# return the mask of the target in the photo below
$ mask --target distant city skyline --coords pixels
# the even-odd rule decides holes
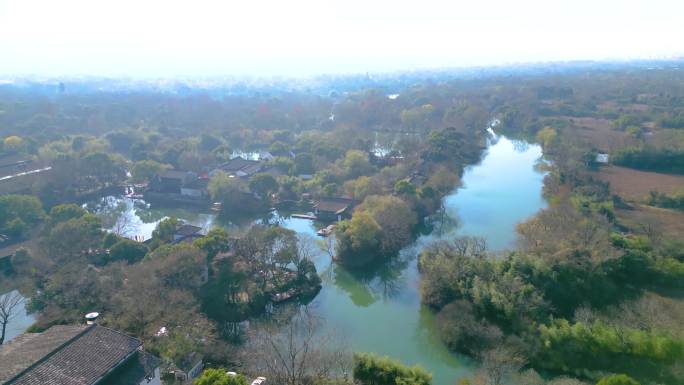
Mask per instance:
[[[24,0],[0,0],[0,75],[76,76],[81,75],[141,77],[206,76],[304,76],[339,73],[385,72],[553,61],[652,59],[682,56],[684,52],[684,24],[679,20],[684,11],[684,2],[673,0],[630,1],[606,0],[545,1],[535,0],[504,1],[500,0],[463,1],[315,0],[227,2],[199,0],[192,1],[128,0],[109,2],[80,0],[50,1]]]

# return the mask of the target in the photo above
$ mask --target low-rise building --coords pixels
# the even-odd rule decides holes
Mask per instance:
[[[160,385],[159,359],[144,351],[141,341],[125,334],[96,324],[89,325],[62,325],[54,326],[41,333],[26,333],[4,345],[0,345],[0,384],[5,385],[136,385]]]
[[[257,173],[261,171],[262,167],[262,162],[254,160],[246,159],[238,156],[220,165],[217,169],[213,170],[210,174],[212,176],[219,171],[223,171],[225,173],[230,176],[237,177],[248,177]]]
[[[176,384],[181,385],[192,384],[193,380],[200,375],[204,366],[203,357],[198,353],[194,352],[183,358],[183,359],[178,365],[171,370],[174,376]]]
[[[327,198],[321,198],[314,206],[314,213],[319,220],[326,221],[339,221],[343,219],[351,217],[351,213],[356,203],[356,201],[350,198],[342,197],[331,197]]]
[[[159,174],[151,181],[150,186],[151,191],[159,193],[176,194],[181,194],[181,190],[184,185],[198,178],[194,172],[175,170],[165,170]]]
[[[179,243],[184,242],[191,243],[198,239],[203,237],[202,231],[202,227],[195,226],[190,224],[181,224],[176,230],[174,236],[173,243]]]
[[[605,153],[597,153],[595,161],[598,163],[605,164],[609,163],[609,154]]]
[[[199,178],[199,177],[185,183],[181,186],[180,193],[181,195],[193,198],[199,199],[208,198],[208,186],[209,178]]]

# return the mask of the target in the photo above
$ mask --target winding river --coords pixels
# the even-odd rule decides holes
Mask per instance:
[[[432,372],[435,385],[453,384],[458,378],[471,373],[475,364],[468,358],[451,353],[438,338],[432,313],[420,305],[419,288],[420,277],[417,268],[417,255],[423,247],[436,240],[462,235],[480,236],[486,238],[490,250],[498,252],[515,246],[515,225],[534,214],[546,205],[541,193],[544,174],[536,167],[542,156],[540,146],[501,137],[492,140],[480,163],[466,168],[462,180],[462,186],[456,189],[443,200],[449,222],[456,223],[418,238],[415,243],[403,250],[397,260],[377,271],[369,272],[360,276],[332,263],[329,257],[322,255],[316,263],[323,278],[323,288],[310,306],[324,321],[324,327],[342,335],[347,348],[353,351],[375,352],[397,358],[408,364],[418,364]],[[313,223],[296,219],[286,219],[281,224],[301,233],[314,234]]]
[[[437,336],[433,314],[420,304],[419,290],[420,278],[417,269],[417,254],[427,245],[437,240],[463,235],[481,236],[485,238],[491,251],[498,252],[515,246],[515,225],[529,217],[545,206],[542,191],[544,173],[537,167],[542,157],[541,148],[537,145],[501,137],[493,137],[480,163],[466,168],[461,185],[444,199],[445,220],[429,234],[420,237],[387,266],[361,274],[350,272],[332,262],[327,254],[320,254],[315,262],[323,280],[322,290],[309,306],[322,319],[325,330],[342,336],[346,349],[359,352],[373,352],[394,357],[408,364],[418,364],[432,372],[435,385],[453,384],[458,378],[471,373],[476,364],[470,359],[450,352]],[[178,209],[154,209],[139,201],[106,198],[98,207],[90,207],[100,213],[108,227],[126,226],[126,232],[149,237],[157,222],[166,216],[172,215],[208,229],[213,226],[244,227],[250,224],[220,224],[213,215]],[[314,223],[303,219],[276,217],[271,219],[301,234],[316,237]]]

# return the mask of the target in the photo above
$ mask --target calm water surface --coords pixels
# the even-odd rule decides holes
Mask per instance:
[[[359,275],[331,263],[329,257],[321,256],[316,264],[323,277],[323,289],[310,306],[325,320],[324,327],[343,335],[348,348],[353,351],[375,352],[397,358],[408,364],[419,364],[433,373],[434,385],[453,384],[459,377],[470,374],[475,364],[468,358],[451,353],[436,335],[433,313],[421,306],[419,295],[419,274],[417,270],[416,256],[422,248],[440,238],[446,239],[460,235],[472,235],[485,237],[491,250],[498,251],[514,246],[516,224],[534,214],[546,204],[541,195],[544,174],[535,167],[542,156],[541,147],[500,137],[490,145],[480,164],[466,168],[461,186],[445,198],[446,215],[456,226],[435,230],[432,234],[419,237],[416,242],[402,251],[399,257],[388,266]],[[314,228],[310,222],[296,219],[286,219],[281,224],[301,233],[313,234]]]

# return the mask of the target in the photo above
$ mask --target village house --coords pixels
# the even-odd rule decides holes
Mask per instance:
[[[0,345],[0,385],[42,385],[46,384],[67,385],[160,385],[159,359],[144,351],[141,341],[120,332],[95,324],[87,325],[61,325],[53,326],[41,333],[26,333],[4,345]]]
[[[269,152],[267,151],[263,151],[258,154],[258,156],[259,160],[266,161],[270,161],[275,159],[275,156]]]
[[[179,243],[183,242],[190,243],[194,242],[194,241],[203,237],[202,230],[204,230],[200,227],[188,224],[181,224],[176,230],[174,234],[173,243]]]
[[[192,172],[176,170],[165,170],[152,179],[150,183],[150,190],[158,193],[177,194],[181,194],[181,189],[185,184],[197,179],[197,175]]]
[[[234,177],[248,177],[261,171],[262,167],[262,162],[254,160],[245,159],[239,156],[238,156],[222,164],[216,169],[210,172],[210,176],[214,175],[219,171],[223,171],[228,175]]]
[[[598,163],[605,164],[609,163],[609,154],[605,153],[598,153],[596,156],[595,161]]]
[[[208,196],[208,186],[209,178],[202,178],[198,177],[186,182],[181,186],[180,193],[183,196],[200,199],[207,198]]]
[[[193,352],[182,359],[178,365],[170,369],[170,371],[174,376],[175,384],[180,385],[192,384],[193,380],[200,375],[204,366],[203,357],[199,353]]]
[[[196,173],[188,171],[174,170],[166,170],[155,176],[150,182],[149,188],[146,192],[146,199],[164,198],[185,201],[196,201],[200,202],[208,199],[208,187],[209,177],[201,177]]]
[[[314,214],[318,220],[327,221],[339,221],[351,217],[351,213],[356,203],[356,201],[350,198],[342,197],[331,197],[329,198],[321,198],[314,206]]]

